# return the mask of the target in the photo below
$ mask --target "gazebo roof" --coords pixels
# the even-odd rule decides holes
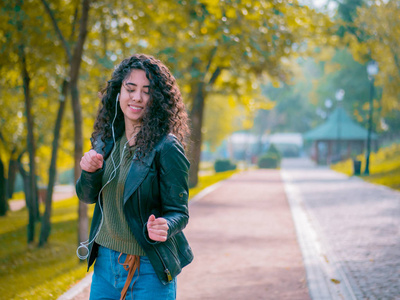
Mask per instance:
[[[368,131],[350,118],[346,112],[342,107],[338,107],[331,114],[326,122],[307,132],[302,136],[306,140],[367,140]],[[374,133],[371,134],[371,139],[376,139],[377,135]]]

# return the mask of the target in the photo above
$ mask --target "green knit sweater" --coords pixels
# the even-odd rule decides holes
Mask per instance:
[[[103,201],[103,205],[104,221],[99,233],[95,240],[96,243],[116,251],[128,254],[144,256],[146,255],[144,251],[138,243],[130,229],[123,211],[123,199],[125,182],[131,165],[132,157],[130,153],[129,146],[127,143],[125,151],[122,150],[127,140],[125,133],[122,136],[115,144],[115,149],[113,153],[114,164],[118,167],[122,155],[122,163],[116,172],[115,177],[102,191]],[[102,181],[103,186],[108,181],[114,168],[110,155],[106,161],[106,165]]]

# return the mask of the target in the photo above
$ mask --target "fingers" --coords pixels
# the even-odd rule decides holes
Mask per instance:
[[[160,237],[165,238],[166,241],[168,235],[168,231],[166,230],[158,230],[149,228],[151,229],[147,232],[149,232],[149,237],[151,233],[154,236],[156,236]]]
[[[162,218],[158,218],[156,219],[154,215],[151,215],[148,220],[148,224],[147,225],[149,229],[157,230],[161,230],[168,231],[168,225],[166,219]]]
[[[148,222],[152,222],[156,219],[154,215],[155,214],[153,214],[149,217]]]
[[[163,232],[164,233],[153,232],[151,229],[149,232],[148,230],[148,235],[151,240],[161,242],[165,242],[167,239],[167,233]]]
[[[168,232],[169,227],[168,226],[166,219],[162,218],[158,218],[156,219],[154,215],[151,215],[148,220],[147,227],[149,237],[153,240],[163,242],[167,240]]]
[[[148,220],[148,222],[155,226],[160,225],[166,225],[168,228],[167,223],[166,219],[165,219],[161,217],[156,219],[154,215],[151,215]]]
[[[103,156],[92,149],[91,151],[85,153],[81,160],[80,165],[82,169],[83,170],[89,172],[94,172],[99,169],[102,168],[103,164]]]
[[[92,149],[88,153],[88,155],[93,163],[98,166],[101,166],[103,162],[103,157],[102,155],[97,153],[96,151]]]
[[[157,231],[163,231],[167,232],[168,230],[168,225],[164,224],[162,225],[152,225],[148,226],[150,230]]]

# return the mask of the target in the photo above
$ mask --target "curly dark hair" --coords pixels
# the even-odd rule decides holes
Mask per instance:
[[[186,146],[186,140],[189,134],[188,117],[179,88],[174,77],[166,66],[160,61],[151,56],[143,54],[137,54],[125,59],[117,66],[112,74],[112,78],[107,82],[107,86],[100,92],[101,102],[99,111],[94,126],[94,131],[92,134],[92,140],[95,140],[100,135],[103,142],[112,137],[111,125],[115,115],[116,98],[121,89],[122,84],[129,76],[132,70],[137,69],[145,71],[150,84],[149,92],[150,98],[145,109],[140,130],[136,136],[135,143],[133,146],[137,146],[136,155],[139,160],[145,157],[163,137],[170,133],[175,135],[185,148]],[[119,105],[117,105],[117,116],[114,123],[115,138],[117,139],[124,133],[125,127],[124,115]]]

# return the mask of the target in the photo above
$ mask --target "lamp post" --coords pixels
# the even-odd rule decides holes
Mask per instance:
[[[339,162],[341,159],[341,112],[342,111],[338,110],[337,123],[338,123],[337,132],[337,152],[338,150],[337,156]],[[335,97],[338,102],[338,108],[342,107],[341,106],[341,104],[345,94],[345,92],[343,89],[339,89],[335,94]]]
[[[370,81],[370,88],[369,109],[368,129],[367,142],[366,161],[365,172],[364,170],[364,175],[369,175],[369,165],[371,146],[371,140],[373,121],[373,109],[374,87],[374,76],[377,75],[378,71],[378,65],[376,61],[373,60],[368,63],[367,68],[368,77]]]
[[[327,111],[330,112],[330,110],[333,104],[331,100],[332,99],[327,98],[325,101],[325,104],[324,102],[326,109],[327,107]]]

